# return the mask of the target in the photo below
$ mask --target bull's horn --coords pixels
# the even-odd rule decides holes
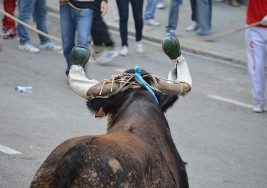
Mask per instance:
[[[190,91],[190,90],[192,86],[192,81],[189,69],[187,63],[185,59],[181,53],[179,40],[175,37],[168,37],[164,39],[162,44],[162,48],[165,54],[170,58],[173,63],[173,68],[169,71],[168,78],[170,80],[176,81],[167,83],[165,81],[161,81],[161,85],[160,82],[158,87],[165,91],[168,94],[183,95]],[[172,83],[179,83],[178,85]]]
[[[70,69],[68,77],[69,77],[69,82],[70,86],[74,91],[75,92],[82,97],[87,99],[88,98],[98,96],[106,96],[118,90],[118,86],[115,84],[111,84],[107,83],[104,87],[98,83],[100,82],[96,80],[90,80],[86,75],[83,68],[88,61],[90,56],[90,51],[87,47],[81,46],[76,46],[72,48],[71,57],[71,61],[72,65]]]
[[[91,53],[90,54],[90,50],[86,47],[82,46],[74,46],[71,52],[71,66],[68,77],[70,86],[77,94],[84,98],[88,98],[87,93],[87,92],[90,88],[98,83],[98,81],[96,80],[89,80],[86,75],[83,68],[88,61]]]
[[[188,83],[176,81],[172,82],[164,80],[160,80],[157,87],[158,89],[159,90],[164,93],[170,95],[184,96],[185,95],[191,90],[191,86]]]
[[[107,96],[113,93],[114,93],[119,90],[119,85],[118,85],[114,83],[105,83],[105,85],[103,85],[99,83],[100,84],[97,84],[93,86],[87,91],[87,95],[88,97],[93,96],[93,97],[98,96]]]

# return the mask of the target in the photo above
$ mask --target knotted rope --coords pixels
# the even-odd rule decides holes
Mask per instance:
[[[182,89],[182,85],[179,81],[175,80],[170,80],[163,78],[160,77],[155,74],[150,74],[142,75],[142,78],[150,77],[153,80],[151,84],[147,83],[144,78],[141,85],[136,79],[136,74],[134,73],[128,73],[124,72],[124,73],[113,75],[110,78],[102,80],[96,85],[101,86],[100,92],[99,92],[98,96],[90,96],[91,100],[93,98],[105,98],[126,90],[130,88],[138,88],[145,87],[145,88],[149,87],[152,92],[156,91],[165,95],[169,95],[168,94],[158,89],[158,83],[161,79],[162,80],[176,84],[179,84],[181,92],[180,93],[184,92],[183,91]],[[110,84],[110,89],[111,93],[107,95],[103,96],[102,95],[103,90],[105,86],[105,85]],[[117,90],[113,92],[113,88],[112,90],[114,84],[118,84],[119,86]]]

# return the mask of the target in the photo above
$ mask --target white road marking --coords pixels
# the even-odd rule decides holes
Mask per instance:
[[[8,154],[22,154],[22,153],[13,149],[0,144],[0,152],[2,152]]]
[[[248,104],[237,101],[230,99],[222,97],[215,95],[208,95],[208,97],[213,99],[221,101],[232,104],[247,108],[253,108],[253,106]]]

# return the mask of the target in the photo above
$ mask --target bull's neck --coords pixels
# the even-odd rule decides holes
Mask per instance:
[[[118,131],[127,130],[133,128],[137,129],[141,131],[150,131],[150,132],[157,129],[157,127],[160,128],[165,128],[165,126],[167,130],[168,124],[167,126],[167,121],[162,111],[159,107],[158,104],[141,100],[136,100],[131,103],[129,103],[125,106],[121,106],[123,107],[117,112],[119,113],[113,114],[113,115],[110,132],[114,132]]]

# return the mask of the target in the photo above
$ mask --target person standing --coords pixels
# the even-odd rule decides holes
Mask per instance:
[[[60,6],[60,20],[61,34],[63,49],[63,53],[66,60],[67,66],[65,73],[67,77],[66,81],[68,84],[68,76],[71,64],[71,50],[75,45],[79,45],[87,47],[89,46],[89,42],[91,38],[91,33],[93,18],[94,4],[94,0],[85,0],[81,1],[75,0],[59,0]],[[107,4],[106,0],[102,0],[100,6],[102,15],[105,15],[107,11]]]
[[[110,35],[109,30],[108,32],[108,27],[105,22],[101,10],[101,4],[102,0],[95,0],[93,17],[92,30],[92,38],[93,44],[94,54],[92,54],[92,58],[93,56],[97,62],[101,62],[103,63],[108,62],[112,60],[117,56],[118,56],[118,52],[116,49],[115,43],[114,42]]]
[[[20,20],[28,24],[30,18],[34,12],[37,29],[43,32],[48,34],[48,31],[46,21],[47,9],[46,4],[46,0],[18,0],[19,16],[18,15],[19,20]],[[32,53],[36,53],[40,52],[40,49],[31,44],[28,30],[24,25],[20,24],[18,24],[17,29],[19,40],[19,49],[22,50],[28,51]],[[40,43],[39,47],[43,49],[56,50],[61,50],[61,46],[56,45],[48,38],[39,34],[38,34],[40,42]]]
[[[16,33],[16,25],[15,21],[7,16],[4,16],[2,20],[2,30],[4,34],[3,38],[6,39],[11,39],[15,38],[17,34]],[[14,16],[14,14],[16,6],[16,0],[3,0],[3,3],[4,11],[9,14],[13,16]]]
[[[199,25],[197,21],[197,12],[196,7],[197,9],[196,2],[198,0],[190,0],[191,10],[191,18],[192,22],[191,25],[186,28],[187,33],[188,32],[193,31],[197,31],[199,29]]]
[[[264,107],[266,103],[265,90],[266,85],[265,84],[265,67],[267,60],[267,17],[265,17],[267,14],[267,0],[249,0],[248,3],[247,9],[246,24],[252,24],[260,21],[264,21],[264,25],[260,24],[256,26],[247,28],[245,32],[246,51],[247,55],[248,70],[252,85],[252,98],[254,105],[253,112],[260,113],[264,111]]]
[[[200,30],[197,33],[198,35],[203,36],[211,35],[212,34],[211,30],[212,14],[212,0],[196,0],[196,14],[197,20],[199,27]]]
[[[155,20],[154,16],[156,8],[157,2],[159,0],[147,0],[146,8],[145,9],[144,20],[146,24],[153,26],[160,26],[160,22],[159,22],[156,20]]]
[[[179,7],[182,3],[182,0],[171,0],[169,9],[168,24],[166,27],[166,36],[176,36],[176,32],[175,34],[177,28],[179,15]]]
[[[142,41],[143,21],[143,4],[144,0],[116,0],[117,5],[119,13],[120,20],[119,21],[119,28],[120,32],[122,49],[120,51],[120,55],[123,56],[127,56],[128,54],[128,28],[129,8],[129,3],[131,3],[134,21],[135,23],[136,36],[135,34],[136,46],[136,52],[139,53],[144,53],[144,49],[141,39]]]
[[[186,28],[186,31],[190,32],[191,31],[197,31],[197,34],[201,36],[205,36],[210,35],[212,34],[211,30],[212,14],[212,0],[190,0],[192,13],[191,17],[192,23],[189,27]]]

